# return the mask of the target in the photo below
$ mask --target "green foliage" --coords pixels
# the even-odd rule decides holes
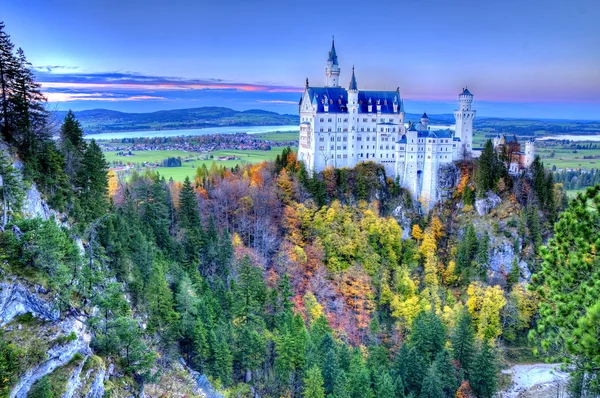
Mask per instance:
[[[304,379],[304,384],[303,398],[324,398],[325,396],[323,385],[323,378],[320,369],[316,366],[314,366],[308,370]]]
[[[20,372],[20,369],[18,365],[18,360],[19,350],[14,346],[6,342],[4,338],[4,332],[0,329],[0,397],[8,397],[11,388],[18,379],[17,377]]]
[[[487,339],[481,344],[481,347],[475,357],[471,369],[470,383],[474,393],[479,397],[484,398],[492,398],[496,392],[498,382],[497,377],[498,368],[495,355]]]
[[[503,163],[499,160],[498,156],[494,150],[493,145],[491,140],[487,140],[485,144],[482,152],[477,162],[476,177],[476,183],[478,194],[482,197],[488,190],[494,190],[499,179],[506,175],[506,170]]]
[[[474,344],[475,340],[475,335],[472,323],[472,318],[469,312],[465,309],[463,309],[458,316],[455,329],[451,336],[452,350],[452,357],[456,360],[467,377],[470,373],[473,356],[475,352]]]
[[[6,155],[4,151],[0,151],[0,176],[1,188],[0,192],[2,203],[3,212],[2,221],[2,229],[4,229],[9,220],[15,216],[20,210],[24,197],[24,191],[22,182],[16,169],[13,167],[11,159]]]
[[[581,380],[597,380],[600,363],[597,343],[589,344],[592,340],[597,341],[597,321],[599,308],[597,304],[600,300],[600,290],[595,282],[600,278],[600,264],[595,248],[600,246],[600,187],[596,186],[570,202],[569,207],[561,215],[555,227],[555,234],[541,250],[543,261],[540,271],[532,277],[532,281],[542,298],[537,333],[532,333],[532,337],[542,336],[542,348],[550,353],[563,356],[574,366],[575,373],[581,375]],[[596,388],[594,382],[584,390]]]

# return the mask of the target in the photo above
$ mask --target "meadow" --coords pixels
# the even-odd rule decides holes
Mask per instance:
[[[231,168],[237,165],[251,164],[274,160],[279,153],[285,148],[281,147],[276,147],[268,151],[252,150],[225,150],[217,151],[206,154],[200,154],[177,150],[137,151],[133,152],[134,156],[129,157],[117,156],[116,152],[104,152],[105,156],[108,162],[119,161],[126,163],[140,164],[144,162],[160,163],[161,161],[170,157],[181,157],[182,160],[189,159],[196,159],[191,161],[182,163],[182,167],[157,167],[152,169],[158,172],[168,180],[171,178],[175,181],[182,181],[187,177],[193,178],[196,173],[196,169],[204,164],[209,169],[214,161],[219,166]],[[216,159],[223,156],[234,156],[239,159],[234,160],[225,160],[221,161]]]

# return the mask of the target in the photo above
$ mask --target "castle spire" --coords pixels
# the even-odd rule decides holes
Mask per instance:
[[[329,52],[328,62],[331,62],[332,65],[339,65],[335,48],[334,38],[332,36],[332,44],[331,49]]]
[[[349,86],[349,90],[358,91],[357,83],[355,75],[354,67],[353,65],[352,71],[352,75]]]

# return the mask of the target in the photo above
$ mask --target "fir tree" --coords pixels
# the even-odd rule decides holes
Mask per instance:
[[[7,156],[4,151],[0,151],[0,180],[3,210],[2,222],[1,229],[4,230],[9,220],[9,216],[12,216],[19,211],[22,204],[24,194],[22,184],[16,169],[13,167],[11,159]]]
[[[61,126],[60,133],[60,144],[61,150],[65,163],[65,171],[72,181],[74,183],[86,150],[86,144],[83,137],[84,133],[80,123],[75,117],[72,111],[69,110]]]
[[[517,258],[515,257],[512,262],[511,266],[507,279],[507,284],[510,288],[511,287],[519,282],[520,278],[520,269]]]
[[[17,65],[13,52],[14,46],[10,39],[10,37],[5,31],[5,27],[4,22],[0,21],[0,88],[1,94],[2,128],[1,132],[3,139],[10,143],[15,143],[11,127],[11,123],[12,119],[10,114],[11,108],[10,100],[14,89]]]
[[[433,363],[429,368],[423,380],[422,386],[419,398],[439,398],[444,396],[443,390],[443,386],[437,371],[436,367]]]
[[[192,229],[200,227],[200,219],[197,199],[190,180],[186,175],[179,197],[179,223],[182,228]]]
[[[323,378],[320,369],[316,366],[314,366],[308,370],[304,379],[304,385],[303,398],[324,398],[325,396],[323,385]]]
[[[472,322],[472,318],[469,312],[465,309],[463,309],[458,316],[455,329],[451,336],[452,350],[452,356],[459,364],[468,378],[470,372],[472,359],[475,351],[474,346],[475,337]]]
[[[470,383],[474,393],[481,398],[491,398],[495,395],[497,388],[497,365],[495,357],[489,342],[486,338],[483,342],[479,351],[474,358],[471,370]]]

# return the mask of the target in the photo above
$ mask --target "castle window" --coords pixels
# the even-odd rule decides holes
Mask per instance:
[[[344,136],[343,139],[343,141],[347,141],[347,136]]]
[[[325,131],[324,130],[321,126],[320,131],[321,132]]]
[[[341,157],[340,153],[339,155],[338,153],[337,158],[340,159]]]
[[[386,158],[389,158],[389,154],[386,154]]]
[[[429,159],[431,159],[431,156],[426,157]]]
[[[380,121],[380,123],[384,123],[385,119],[381,118]]]
[[[393,122],[393,118],[391,118],[390,117],[389,122]]]
[[[345,118],[344,117],[343,122],[348,122],[348,120],[349,119]]]
[[[362,120],[363,122],[367,122],[369,120],[367,118],[363,118]]]
[[[328,122],[332,122],[332,118],[328,118]]]
[[[341,128],[339,127],[338,126],[337,132],[341,132]]]
[[[363,149],[363,145],[361,145],[361,149]]]
[[[363,132],[364,132],[364,128],[362,126],[360,131]]]
[[[392,158],[395,158],[395,154],[393,152],[392,154]]]
[[[335,141],[335,140],[334,136],[331,136],[330,139],[330,141]]]
[[[380,150],[384,149],[383,148],[382,144],[381,146],[380,144]]]
[[[389,148],[388,144],[387,146],[386,144],[386,150],[390,149]]]
[[[380,154],[380,158],[383,158],[383,154]]]
[[[369,154],[367,152],[366,156],[367,160],[369,158]]]
[[[357,140],[360,141],[362,141],[362,137],[360,136],[358,136]]]
[[[330,148],[330,150],[334,150],[334,145],[331,145]]]
[[[320,118],[320,122],[324,122],[324,118]]]
[[[337,146],[337,150],[341,150],[341,146]]]
[[[337,141],[341,141],[341,136],[338,136],[337,139]]]
[[[324,151],[325,147],[324,146],[320,146],[319,149],[319,150]]]
[[[332,131],[331,128],[328,128],[328,132],[331,132]]]
[[[347,157],[346,153],[345,155],[344,153],[343,158],[346,159]]]
[[[345,144],[343,147],[343,150],[346,150],[347,148],[347,147]]]
[[[370,141],[370,136],[367,136],[366,140],[369,141]]]
[[[322,142],[324,142],[324,137],[319,137],[319,141]]]
[[[376,119],[374,118],[373,117],[372,122],[376,122]]]

